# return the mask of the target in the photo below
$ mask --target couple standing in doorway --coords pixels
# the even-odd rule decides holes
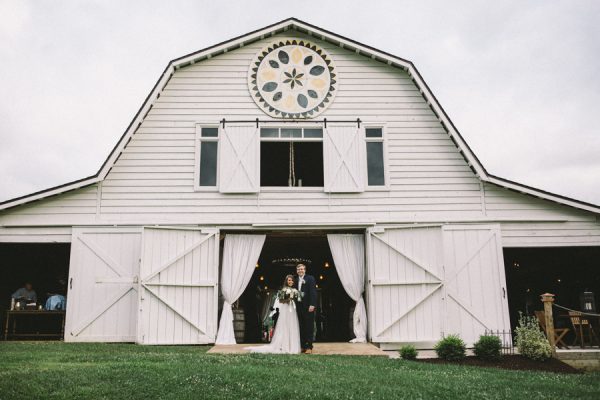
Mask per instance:
[[[296,289],[300,295],[287,299],[283,296],[278,296],[274,307],[279,309],[279,315],[272,340],[268,345],[261,346],[247,347],[251,352],[266,353],[279,353],[296,354],[301,352],[308,354],[312,353],[314,332],[314,327],[317,299],[316,282],[313,276],[306,274],[306,265],[298,264],[296,268],[297,276],[287,275],[280,293],[288,289]]]

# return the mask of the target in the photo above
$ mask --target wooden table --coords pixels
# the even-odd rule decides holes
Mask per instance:
[[[65,310],[59,310],[49,311],[47,310],[7,310],[6,313],[4,335],[4,340],[7,340],[12,337],[37,338],[57,338],[62,339],[64,335],[65,317]],[[61,326],[60,333],[43,333],[38,332],[18,333],[16,331],[18,318],[24,316],[31,318],[38,318],[42,316],[53,316],[61,319]]]

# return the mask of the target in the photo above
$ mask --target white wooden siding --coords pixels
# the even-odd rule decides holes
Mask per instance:
[[[10,225],[26,226],[47,225],[53,226],[84,225],[94,223],[97,210],[98,189],[98,185],[92,185],[87,187],[37,201],[0,212],[0,227]]]
[[[34,228],[28,227],[4,228],[0,227],[0,243],[12,242],[17,243],[67,243],[71,242],[71,227],[38,227]]]
[[[273,39],[266,39],[176,71],[100,187],[96,185],[4,211],[0,215],[0,226],[54,226],[114,224],[230,224],[315,222],[320,223],[349,223],[357,220],[380,223],[490,221],[510,221],[502,225],[506,245],[514,245],[522,239],[528,245],[557,243],[564,234],[574,244],[598,243],[600,225],[595,215],[503,189],[490,184],[481,185],[406,72],[328,43],[316,41],[334,58],[339,78],[338,93],[333,103],[318,119],[356,119],[385,126],[389,191],[367,191],[360,193],[325,193],[323,189],[281,190],[263,190],[258,193],[236,194],[194,190],[195,162],[195,123],[217,123],[222,119],[269,119],[253,102],[247,87],[247,75],[249,64],[256,52]],[[538,227],[551,236],[537,235]],[[512,221],[526,221],[515,226]]]
[[[600,230],[598,222],[591,222],[579,221],[581,222],[533,223],[525,223],[521,222],[507,223],[502,223],[502,234],[504,247],[545,247],[568,246],[600,246]]]
[[[388,139],[390,191],[353,194],[328,194],[323,190],[289,191],[285,190],[246,195],[193,192],[194,162],[194,123],[199,122],[217,122],[221,119],[268,119],[253,102],[247,87],[247,72],[252,56],[270,40],[265,40],[177,71],[170,81],[121,157],[103,184],[101,215],[107,219],[118,219],[125,214],[135,220],[151,220],[158,214],[176,221],[185,220],[201,223],[218,223],[232,220],[242,223],[311,219],[337,221],[354,219],[357,212],[363,213],[363,218],[381,221],[404,219],[414,220],[416,216],[437,214],[446,218],[450,215],[476,217],[482,214],[479,183],[406,73],[397,69],[326,43],[319,43],[335,58],[340,84],[335,101],[319,119],[353,119],[360,117],[363,121],[385,124]]]

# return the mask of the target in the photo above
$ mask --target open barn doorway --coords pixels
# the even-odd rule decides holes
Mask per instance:
[[[62,339],[62,332],[64,325],[64,315],[66,307],[65,295],[66,296],[70,257],[70,243],[0,243],[0,287],[2,334],[4,338],[13,339]],[[15,304],[11,301],[13,294],[19,295],[25,293],[17,290],[24,287],[26,283],[30,284],[37,298],[23,297],[15,299]]]
[[[277,290],[282,286],[285,276],[289,274],[296,275],[296,265],[301,262],[307,266],[307,273],[316,278],[318,301],[316,319],[315,342],[346,342],[353,338],[352,317],[355,302],[345,292],[337,272],[325,233],[273,233],[268,234],[251,280],[239,300],[238,309],[234,313],[234,319],[241,319],[243,310],[243,323],[234,320],[234,328],[237,332],[238,342],[250,343],[268,342],[272,333],[273,319],[276,315],[272,315],[272,308]]]
[[[556,295],[554,303],[575,310],[582,310],[582,296],[584,292],[592,293],[595,298],[593,312],[599,312],[600,284],[600,247],[546,247],[542,248],[504,248],[504,255],[510,317],[513,330],[518,324],[519,312],[533,316],[534,311],[543,310],[543,305],[540,299],[540,295],[548,292]],[[554,321],[557,328],[571,328],[571,323],[568,317],[567,311],[554,307]]]

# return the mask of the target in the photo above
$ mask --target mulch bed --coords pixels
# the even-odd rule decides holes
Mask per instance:
[[[563,362],[555,358],[552,358],[543,362],[535,361],[520,355],[505,355],[498,361],[485,361],[473,356],[466,357],[463,361],[457,362],[452,362],[437,358],[427,359],[419,359],[416,361],[435,364],[449,364],[497,368],[513,370],[527,370],[563,373],[577,374],[582,372]]]

